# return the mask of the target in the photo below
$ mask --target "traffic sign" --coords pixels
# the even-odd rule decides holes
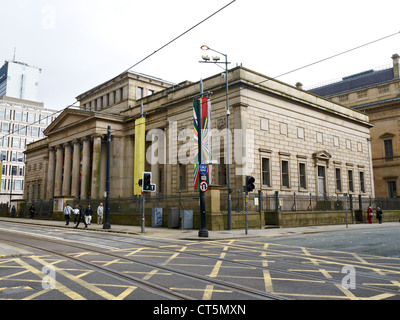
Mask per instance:
[[[208,185],[207,181],[201,181],[200,184],[200,191],[205,192],[207,191],[209,186]]]
[[[199,167],[199,171],[201,175],[206,175],[208,171],[207,165],[203,164],[200,164]]]

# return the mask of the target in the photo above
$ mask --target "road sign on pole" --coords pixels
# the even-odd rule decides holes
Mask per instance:
[[[207,191],[209,186],[207,182],[208,181],[201,181],[200,184],[200,190],[201,192],[205,192]]]

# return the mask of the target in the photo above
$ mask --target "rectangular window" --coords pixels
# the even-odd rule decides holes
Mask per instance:
[[[124,100],[123,99],[123,88],[120,88],[120,101]]]
[[[270,179],[270,159],[268,158],[262,158],[262,185],[270,187],[271,186]]]
[[[22,121],[22,112],[20,111],[15,111],[15,120],[18,121]]]
[[[290,188],[289,187],[289,162],[284,160],[281,162],[282,178],[282,187]]]
[[[182,164],[179,164],[179,190],[185,190],[186,188],[186,166]]]
[[[35,115],[34,113],[30,113],[29,111],[28,116],[28,123],[34,123],[35,121]]]
[[[297,137],[300,139],[304,139],[304,128],[300,127],[298,127],[297,130]]]
[[[386,161],[389,161],[393,160],[393,149],[392,140],[390,139],[388,140],[384,140],[385,157]]]
[[[362,193],[365,193],[365,187],[364,176],[364,172],[360,172],[360,189]]]
[[[223,186],[227,185],[227,167],[224,160],[224,157],[220,157],[219,167],[218,174],[218,181],[219,185]]]
[[[341,170],[340,168],[336,168],[335,170],[336,186],[336,190],[340,192],[342,191],[341,178]]]
[[[3,122],[2,125],[2,132],[5,133],[9,133],[9,127],[10,129],[9,123]]]
[[[348,170],[348,180],[349,188],[349,192],[354,192],[353,176],[353,172],[352,170]]]
[[[300,189],[307,189],[306,180],[306,164],[304,163],[299,163],[299,177]]]

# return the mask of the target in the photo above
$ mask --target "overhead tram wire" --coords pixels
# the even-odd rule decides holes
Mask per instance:
[[[264,83],[295,72],[312,66],[318,64],[345,54],[356,50],[361,48],[378,42],[394,36],[400,34],[400,31],[395,33],[391,34],[375,40],[366,43],[358,46],[327,57],[297,68],[279,75],[262,81],[255,84],[256,86]],[[212,98],[213,103],[223,102],[226,98],[226,92],[224,95],[218,96]],[[240,88],[232,92],[229,94],[237,93],[243,90],[243,88]],[[126,129],[117,129],[112,131],[112,133],[124,131]],[[185,110],[180,113],[186,112]]]
[[[177,40],[188,33],[208,20],[225,9],[237,0],[233,0],[210,15],[182,33],[157,49],[152,53],[148,55],[144,58],[134,64],[113,78],[117,78],[148,59]],[[78,101],[78,100],[73,103],[62,109],[51,114],[46,117],[46,119],[73,107]],[[0,137],[0,139],[11,135],[15,133],[14,129],[13,131],[7,134]],[[38,121],[34,122],[25,126],[27,127],[31,126],[37,123]],[[99,87],[109,81],[107,81],[97,86]],[[99,111],[91,111],[97,113],[104,113]],[[93,92],[94,93],[101,89],[98,89]],[[119,115],[114,115],[117,116]]]

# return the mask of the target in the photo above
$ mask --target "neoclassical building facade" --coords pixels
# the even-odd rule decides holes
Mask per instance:
[[[374,195],[371,150],[370,125],[368,116],[243,67],[236,67],[228,72],[229,88],[229,132],[227,128],[225,79],[219,74],[203,80],[202,85],[204,92],[208,92],[211,100],[212,160],[209,164],[212,169],[212,184],[221,186],[222,192],[227,188],[227,163],[230,163],[230,183],[234,193],[241,192],[245,175],[255,176],[255,186],[265,194],[273,194],[277,191],[284,195],[299,194],[323,197],[347,193],[369,197]],[[193,101],[200,91],[200,82],[186,81],[176,84],[140,74],[128,72],[78,96],[80,108],[67,108],[45,131],[46,138],[27,146],[26,161],[29,168],[35,166],[41,170],[27,170],[25,196],[30,202],[33,189],[41,188],[41,198],[47,200],[60,197],[100,199],[104,196],[107,158],[105,137],[109,125],[111,128],[111,198],[132,197],[134,193],[135,147],[135,122],[141,115],[141,108],[146,119],[145,170],[152,172],[152,180],[156,185],[158,194],[169,195],[194,193],[194,180]],[[226,134],[230,135],[229,158]]]
[[[400,135],[399,127],[400,123],[400,79],[399,62],[400,56],[397,54],[392,54],[392,64],[381,68],[368,70],[357,74],[342,78],[341,80],[327,85],[317,87],[309,90],[311,93],[317,94],[335,102],[368,115],[372,126],[371,130],[372,148],[372,156],[374,175],[374,182],[376,193],[376,197],[391,198],[395,198],[400,196]]]

